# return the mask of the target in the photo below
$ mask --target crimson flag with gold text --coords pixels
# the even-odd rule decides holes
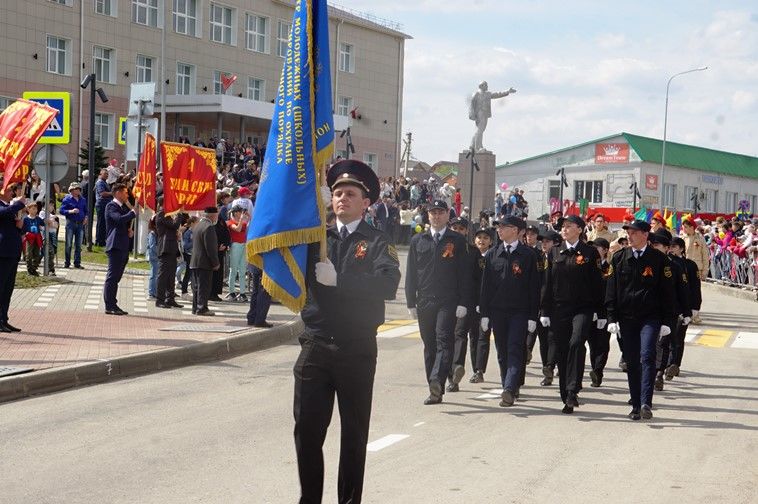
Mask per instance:
[[[168,214],[180,211],[197,211],[216,205],[215,187],[216,183],[216,155],[214,149],[200,148],[186,144],[167,142],[161,142],[161,155],[163,170],[163,182],[164,212]]]
[[[145,137],[144,146],[141,154],[137,177],[133,191],[136,202],[141,206],[157,211],[156,206],[156,139],[150,132],[146,132]]]

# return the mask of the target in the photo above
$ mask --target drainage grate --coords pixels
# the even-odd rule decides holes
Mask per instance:
[[[188,332],[207,333],[234,333],[245,329],[244,327],[200,324],[182,324],[173,326],[161,328],[160,331]]]
[[[34,370],[33,368],[6,367],[0,366],[0,377],[10,376],[30,372]]]

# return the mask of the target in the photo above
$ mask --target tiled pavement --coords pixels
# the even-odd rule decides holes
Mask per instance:
[[[13,295],[10,313],[10,323],[23,329],[21,333],[0,333],[0,366],[25,367],[40,369],[109,359],[123,355],[214,340],[224,335],[217,331],[248,330],[246,322],[248,303],[211,303],[211,309],[218,314],[214,317],[198,317],[190,314],[191,300],[177,299],[186,309],[163,309],[154,307],[154,300],[147,300],[147,275],[126,273],[119,286],[119,305],[130,314],[120,317],[105,315],[102,292],[105,275],[104,269],[88,268],[84,270],[59,268],[58,274],[69,282],[36,289],[17,289]],[[296,316],[280,305],[272,305],[267,321],[278,324],[293,320]],[[192,323],[191,330],[172,331],[165,329]],[[202,331],[204,326],[217,332]]]

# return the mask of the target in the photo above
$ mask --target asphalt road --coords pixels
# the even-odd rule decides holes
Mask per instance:
[[[426,391],[420,341],[409,324],[405,335],[381,338],[363,502],[390,503],[655,502],[756,503],[758,436],[758,350],[733,347],[734,335],[721,346],[687,345],[682,374],[655,396],[654,420],[641,422],[629,421],[625,375],[611,365],[602,388],[592,389],[586,384],[575,415],[561,415],[557,387],[539,388],[539,365],[531,364],[521,399],[513,408],[499,408],[497,369],[493,349],[485,384],[472,385],[465,379],[460,393],[447,394],[441,406],[422,406]],[[292,367],[300,348],[286,345],[223,362],[196,366],[29,399],[0,406],[0,443],[3,465],[0,475],[0,503],[296,503],[299,493],[292,429]],[[739,330],[758,326],[756,303],[712,294],[706,297],[703,329]],[[339,444],[339,416],[335,413],[324,450],[327,470],[324,502],[336,502],[336,473]],[[610,362],[615,365],[619,357],[614,343]],[[402,318],[402,308],[392,308]]]

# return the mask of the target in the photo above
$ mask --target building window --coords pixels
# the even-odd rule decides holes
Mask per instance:
[[[113,126],[114,122],[114,116],[110,114],[95,113],[95,131],[94,135],[95,141],[105,149],[113,149],[113,134],[114,130]]]
[[[15,100],[11,98],[0,96],[0,113],[2,113],[6,108],[12,104]]]
[[[718,203],[718,191],[714,189],[705,189],[705,198],[703,204],[705,212],[716,212]]]
[[[694,186],[685,186],[684,189],[684,205],[683,205],[685,209],[696,210],[695,205],[696,196],[698,193],[698,188]]]
[[[210,6],[210,40],[216,42],[231,45],[233,44],[232,30],[233,24],[233,18],[234,10],[230,8],[212,4]]]
[[[251,14],[246,14],[245,33],[245,46],[248,50],[261,53],[268,53],[269,47],[268,36],[269,18]]]
[[[735,192],[726,191],[725,207],[724,210],[727,213],[732,213],[738,211],[738,194]]]
[[[376,154],[372,153],[364,153],[363,158],[364,163],[371,167],[374,172],[377,172],[378,168],[378,158]]]
[[[197,0],[173,0],[173,9],[172,11],[174,31],[177,33],[192,36],[197,36]]]
[[[672,184],[664,183],[663,188],[663,208],[676,208],[676,185]]]
[[[53,3],[56,3],[61,5],[70,6],[72,5],[72,0],[49,0]]]
[[[178,62],[177,65],[176,90],[176,94],[181,95],[185,95],[194,94],[195,68],[193,65],[186,64]]]
[[[93,51],[93,65],[97,81],[108,83],[114,83],[115,67],[115,51],[112,49],[98,46],[94,46]]]
[[[178,133],[180,137],[188,138],[190,142],[196,141],[195,126],[191,125],[180,125],[178,129]]]
[[[265,81],[257,78],[249,77],[248,79],[247,94],[247,98],[252,100],[261,101],[265,101]]]
[[[136,60],[136,82],[140,83],[149,82],[154,82],[153,79],[154,58],[138,54]]]
[[[756,206],[758,205],[758,196],[754,195],[746,194],[745,198],[749,204],[749,207],[747,211],[750,214],[754,214],[754,215],[758,214],[756,210]],[[2,110],[1,99],[0,100],[0,111]]]
[[[561,180],[548,180],[548,201],[553,199],[560,200],[560,194]]]
[[[98,14],[116,17],[117,13],[117,7],[116,0],[94,0],[94,11]]]
[[[344,43],[340,43],[339,60],[339,70],[344,72],[355,73],[355,49],[353,45]]]
[[[291,28],[291,23],[283,21],[278,21],[277,40],[277,55],[281,57],[286,57],[287,50],[289,37]]]
[[[351,97],[339,96],[338,100],[338,104],[337,115],[348,116],[350,112],[353,108],[353,98]]]
[[[153,27],[158,27],[158,16],[159,8],[158,4],[159,0],[132,0],[132,22],[143,25]]]
[[[590,203],[602,203],[603,181],[575,181],[575,199],[577,202],[582,199],[586,199]]]
[[[348,155],[346,150],[336,150],[335,153],[335,158],[348,159]]]
[[[47,38],[47,71],[53,73],[64,75],[70,74],[70,40],[48,35]]]
[[[223,85],[222,80],[223,72],[214,69],[213,74],[213,94],[219,95],[224,93]]]

